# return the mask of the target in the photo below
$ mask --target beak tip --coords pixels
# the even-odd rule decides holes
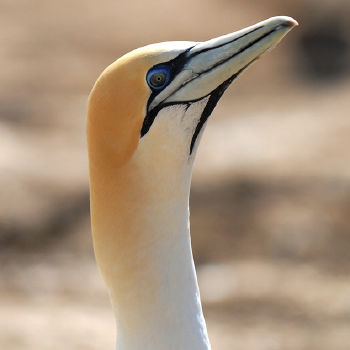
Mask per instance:
[[[280,17],[283,21],[285,23],[283,24],[292,28],[299,25],[299,24],[296,20],[291,17],[287,16],[282,16]]]

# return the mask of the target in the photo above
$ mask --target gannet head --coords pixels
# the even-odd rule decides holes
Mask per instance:
[[[175,162],[191,162],[197,146],[199,136],[207,119],[225,90],[231,82],[253,62],[265,52],[276,45],[297,23],[291,17],[281,17],[272,18],[242,30],[204,42],[168,42],[150,45],[133,51],[123,56],[108,67],[98,79],[90,95],[88,117],[88,138],[90,159],[96,166],[111,162],[118,167],[124,165],[138,153],[149,161],[156,161],[165,156]]]

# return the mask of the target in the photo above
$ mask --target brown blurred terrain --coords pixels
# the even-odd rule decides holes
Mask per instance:
[[[291,15],[300,23],[273,52],[264,57],[233,84],[213,114],[203,138],[195,167],[191,200],[191,226],[193,247],[212,347],[216,350],[350,350],[350,5],[348,1],[268,1],[206,0],[166,2],[154,1],[87,1],[1,0],[0,5],[0,77],[0,264],[0,349],[14,350],[35,349],[113,349],[115,336],[113,318],[105,288],[94,263],[90,235],[85,120],[88,93],[99,73],[116,58],[134,48],[154,42],[174,40],[204,40],[236,30],[275,15]]]

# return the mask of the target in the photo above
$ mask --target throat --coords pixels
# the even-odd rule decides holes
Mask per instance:
[[[232,77],[223,83],[218,87],[211,93],[207,103],[206,103],[205,107],[202,112],[202,113],[192,137],[190,148],[190,154],[192,154],[196,141],[201,131],[207,120],[210,116],[217,104],[220,99],[227,88],[231,83],[237,76],[237,74]]]
[[[173,242],[163,243],[157,246],[154,252],[152,261],[142,266],[135,275],[135,280],[130,282],[129,287],[123,291],[123,296],[111,294],[116,317],[117,329],[117,350],[157,350],[170,349],[177,350],[181,349],[202,350],[210,349],[205,322],[203,316],[196,276],[192,255],[189,236],[185,236]]]

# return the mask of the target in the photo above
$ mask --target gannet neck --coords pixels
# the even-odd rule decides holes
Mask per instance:
[[[167,229],[168,239],[157,240],[145,238],[140,249],[133,248],[139,256],[141,250],[141,258],[131,262],[125,261],[127,270],[131,268],[133,272],[127,271],[128,278],[116,279],[111,291],[111,299],[115,311],[117,327],[117,350],[124,350],[184,349],[203,350],[210,349],[206,328],[201,306],[199,293],[192,255],[188,226],[188,211],[179,211],[178,203],[169,203],[169,206],[164,205],[158,213],[165,217],[167,212],[174,212],[173,220],[168,220]],[[143,230],[143,235],[151,235],[158,238],[163,233],[156,225],[151,225]]]
[[[161,111],[157,121],[147,135],[141,140],[138,148],[130,161],[122,167],[114,168],[113,162],[97,166],[90,164],[91,206],[94,245],[97,261],[107,284],[115,313],[117,328],[117,350],[146,350],[181,349],[208,350],[210,347],[201,305],[195,269],[192,255],[189,225],[189,197],[192,167],[194,155],[189,156],[189,147],[194,127],[208,99],[204,99],[188,108],[184,106],[171,106]]]

